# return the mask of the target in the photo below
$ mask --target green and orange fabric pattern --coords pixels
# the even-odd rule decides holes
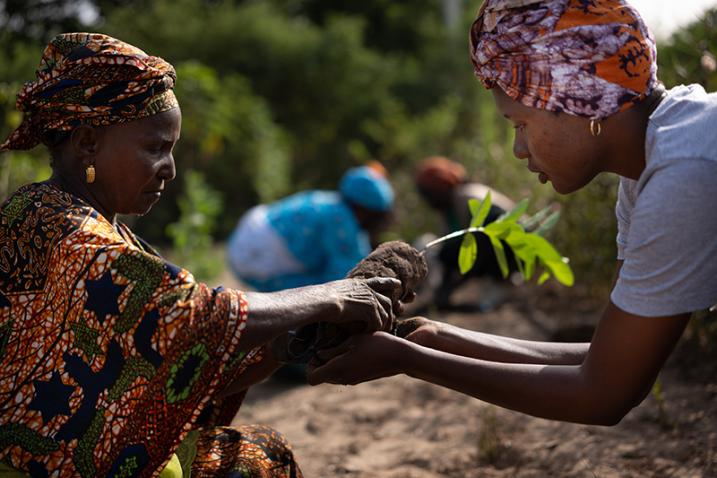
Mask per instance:
[[[22,187],[4,203],[0,212],[0,462],[34,476],[83,477],[157,477],[190,430],[199,434],[191,470],[192,476],[214,476],[218,469],[227,476],[301,477],[285,439],[271,430],[254,427],[226,429],[244,397],[237,395],[218,400],[218,392],[262,359],[262,348],[244,353],[237,347],[248,319],[248,304],[242,292],[211,288],[196,282],[190,273],[166,261],[122,224],[114,226],[84,201],[45,182]]]

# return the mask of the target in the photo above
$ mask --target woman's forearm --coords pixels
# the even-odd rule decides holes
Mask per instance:
[[[401,354],[401,366],[404,372],[410,376],[458,391],[496,405],[543,418],[591,424],[613,425],[630,409],[624,406],[625,401],[619,396],[612,397],[608,384],[599,384],[586,379],[582,365],[546,365],[497,362],[459,356],[417,345],[412,343],[408,350]]]
[[[404,341],[395,345],[392,353],[400,362],[401,371],[415,377],[462,392],[497,405],[544,418],[592,424],[612,425],[618,422],[628,411],[641,402],[682,333],[689,319],[689,313],[658,317],[644,317],[628,313],[609,302],[581,364],[557,364],[515,363],[512,358],[523,355],[555,359],[572,356],[580,358],[580,348],[572,352],[550,351],[547,344],[537,343],[524,347],[518,342],[518,349],[512,352],[503,352],[516,344],[510,339],[498,338],[499,346],[491,346],[483,334],[452,332],[461,336],[463,340],[474,339],[482,341],[483,355],[488,355],[487,350],[511,361],[492,361],[456,355]]]
[[[467,330],[444,323],[436,323],[436,331],[419,338],[418,343],[425,346],[453,354],[489,361],[510,363],[566,365],[578,365],[583,363],[589,349],[590,343],[563,343],[532,341],[516,339]]]
[[[305,287],[301,288],[269,293],[247,292],[246,296],[249,306],[249,319],[241,339],[241,347],[246,350],[266,343],[278,336],[298,327],[327,318],[340,312],[340,304],[319,288],[315,287]]]

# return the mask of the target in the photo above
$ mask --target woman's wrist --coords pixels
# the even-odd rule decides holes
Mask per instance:
[[[408,341],[404,341],[405,343],[401,350],[397,361],[401,369],[401,373],[413,378],[418,378],[424,375],[422,372],[425,357],[430,354],[432,349],[426,346]]]
[[[425,319],[426,323],[422,324],[419,328],[406,337],[409,341],[428,348],[440,348],[441,344],[445,338],[444,336],[446,332],[447,324],[440,322],[432,321]]]
[[[395,363],[395,371],[394,375],[404,374],[410,376],[415,376],[415,368],[417,363],[417,359],[421,353],[422,345],[405,339],[397,338],[395,351],[390,358]]]

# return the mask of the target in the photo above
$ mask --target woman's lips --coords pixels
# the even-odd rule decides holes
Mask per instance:
[[[530,165],[528,165],[528,169],[532,172],[538,174],[538,178],[541,183],[544,184],[549,180],[548,175],[543,172],[534,168]]]

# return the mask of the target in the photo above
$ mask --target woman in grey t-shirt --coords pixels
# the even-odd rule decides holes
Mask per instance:
[[[690,313],[717,303],[717,190],[712,183],[717,176],[717,95],[705,93],[700,86],[679,87],[667,92],[657,83],[655,42],[635,9],[622,0],[594,0],[588,3],[563,0],[486,0],[471,30],[471,55],[478,78],[493,94],[498,109],[516,128],[514,152],[543,183],[550,181],[557,192],[567,194],[582,188],[601,172],[611,172],[622,176],[617,211],[619,222],[617,276],[611,296],[591,343],[553,343],[525,341],[479,333],[428,320],[405,340],[382,333],[358,337],[310,374],[311,382],[355,383],[401,373],[442,385],[504,407],[545,418],[603,425],[615,424],[647,395],[659,371],[686,326]]]

